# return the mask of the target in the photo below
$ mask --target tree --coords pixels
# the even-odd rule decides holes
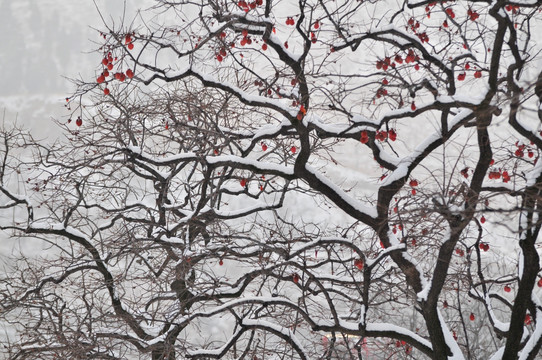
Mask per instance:
[[[540,45],[535,36],[540,27],[540,2],[393,2],[301,0],[294,2],[212,0],[208,1],[161,1],[131,23],[109,24],[100,34],[100,62],[95,80],[79,83],[78,92],[66,100],[71,119],[57,122],[66,135],[66,140],[49,146],[18,129],[3,129],[1,184],[2,229],[48,244],[49,249],[37,261],[22,254],[2,281],[2,317],[19,331],[8,347],[11,358],[174,358],[309,359],[412,358],[451,359],[472,358],[535,359],[542,345],[538,234],[542,182],[541,165],[537,163],[542,147],[542,81]]]

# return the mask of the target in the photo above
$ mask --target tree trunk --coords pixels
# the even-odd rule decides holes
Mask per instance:
[[[175,352],[174,347],[170,344],[160,343],[155,346],[152,352],[152,360],[175,360]]]

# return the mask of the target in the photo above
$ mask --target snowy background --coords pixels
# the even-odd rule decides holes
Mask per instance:
[[[0,30],[3,35],[0,44],[0,109],[3,122],[17,122],[28,128],[40,137],[54,135],[55,129],[51,122],[52,118],[60,119],[68,114],[64,107],[66,97],[75,89],[69,79],[86,78],[93,77],[99,55],[91,54],[99,45],[99,32],[95,29],[103,29],[100,11],[106,20],[119,23],[121,18],[134,19],[137,9],[150,5],[150,0],[132,0],[125,2],[121,0],[72,0],[68,1],[56,0],[0,0]]]
[[[0,45],[0,118],[3,124],[16,123],[32,132],[37,139],[54,138],[59,132],[52,120],[66,120],[68,115],[65,105],[65,98],[71,95],[75,88],[70,79],[93,79],[100,56],[93,51],[99,47],[100,41],[99,30],[104,28],[101,16],[108,22],[120,23],[122,18],[132,20],[137,14],[137,10],[152,5],[152,0],[132,0],[125,2],[121,0],[72,0],[68,1],[56,0],[0,0],[0,31],[3,35]],[[4,239],[0,243],[0,264],[12,245]]]
[[[93,78],[99,55],[92,53],[97,47],[100,39],[98,30],[103,28],[100,11],[106,20],[120,23],[121,18],[133,19],[137,10],[152,3],[150,0],[129,0],[126,4],[121,0],[68,0],[0,0],[0,30],[3,36],[0,45],[0,116],[3,124],[11,124],[15,122],[21,126],[30,130],[37,139],[52,138],[59,133],[52,119],[62,120],[69,114],[64,106],[66,97],[71,95],[75,88],[70,79]],[[18,250],[18,246],[24,246],[23,251],[33,250],[39,252],[42,246],[34,242],[21,242],[14,248],[14,242],[0,233],[0,271],[4,271],[3,267],[10,252]],[[10,329],[0,328],[0,344],[3,343],[2,339]],[[4,358],[0,350],[0,359]]]

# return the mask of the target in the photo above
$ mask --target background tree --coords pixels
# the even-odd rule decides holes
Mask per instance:
[[[540,27],[540,2],[493,2],[231,1],[161,1],[131,23],[109,24],[100,34],[100,63],[95,80],[79,84],[78,92],[68,100],[71,118],[58,124],[65,132],[66,140],[48,147],[18,129],[3,129],[1,183],[3,218],[1,228],[49,245],[37,260],[22,255],[2,280],[2,317],[19,331],[8,347],[11,358],[242,358],[263,359],[454,358],[535,359],[542,343],[538,244],[541,168],[537,161],[542,147],[540,47],[535,35]]]

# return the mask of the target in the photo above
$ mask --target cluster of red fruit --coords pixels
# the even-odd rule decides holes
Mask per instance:
[[[389,132],[387,131],[381,130],[383,131],[377,130],[375,134],[375,139],[379,141],[385,141],[389,136],[389,138],[391,141],[395,141],[397,139],[397,135],[393,129],[392,128]],[[390,133],[391,131],[391,135]]]
[[[427,44],[429,41],[429,37],[426,32],[421,32],[423,33],[418,33],[416,34],[422,43],[426,42]]]
[[[379,70],[381,69],[385,71],[387,71],[389,67],[390,66],[394,68],[396,67],[395,63],[392,63],[390,57],[387,57],[383,60],[378,60],[376,64],[376,68]]]
[[[311,41],[314,45],[317,41],[317,38],[314,32],[311,31]]]
[[[389,131],[383,131],[377,130],[375,134],[375,140],[381,141],[382,142],[389,138],[391,141],[395,141],[397,139],[397,135],[395,130],[393,129],[389,129]],[[364,130],[362,131],[361,132],[360,141],[363,145],[364,144],[368,143],[369,139],[368,131]]]
[[[112,62],[117,60],[117,58],[113,59],[112,54],[113,53],[109,52],[106,57],[105,56],[102,60],[102,65],[104,65],[107,69],[108,70],[112,70],[114,66]]]
[[[106,82],[106,78],[110,76],[109,70],[113,70],[113,62],[114,60],[110,51],[107,56],[102,59],[101,63],[105,67],[101,74],[97,78],[96,80],[98,84]],[[119,72],[115,73],[114,78],[120,81],[125,81],[127,76],[130,79],[134,77],[134,72],[129,68],[125,73]],[[106,87],[104,90],[104,94],[107,95],[110,93],[109,89]]]
[[[80,127],[82,124],[82,120],[80,116],[78,116],[76,120],[76,125]],[[67,120],[68,124],[71,123],[72,119],[71,118]],[[68,102],[68,99],[67,100]]]
[[[489,244],[481,242],[479,245],[479,248],[485,252],[487,252],[490,248]]]
[[[225,48],[223,47],[222,47],[219,52],[216,56],[217,61],[222,62],[223,58],[226,57],[227,53]]]
[[[251,2],[247,3],[246,1],[240,0],[237,5],[246,12],[256,8],[257,6],[261,6],[263,4],[263,0],[258,0]]]
[[[299,109],[297,116],[297,119],[301,121],[305,115],[306,115],[307,111],[304,106],[303,104],[302,104]]]
[[[464,81],[466,78],[466,72],[464,71],[458,75],[457,80],[460,81]],[[480,78],[482,77],[482,73],[480,70],[476,70],[474,73],[474,77],[476,78]],[[469,70],[470,69],[470,65],[471,64],[467,63],[465,65],[465,70]]]
[[[462,257],[464,256],[464,250],[462,249],[456,248],[455,250],[456,254],[457,254]]]
[[[248,31],[249,30],[246,29],[242,30],[242,35],[243,37],[240,42],[240,45],[243,46],[252,44],[252,40],[248,35]]]
[[[472,10],[469,8],[467,12],[467,14],[472,21],[476,21],[479,17],[480,16],[477,12]],[[446,10],[446,14],[452,19],[456,18],[455,17],[455,14],[452,8],[447,8]],[[444,28],[448,28],[449,26],[447,20],[444,20],[442,24],[442,25]]]
[[[397,348],[401,347],[405,347],[405,352],[408,354],[410,354],[412,350],[412,346],[408,345],[405,340],[397,340],[395,344]]]
[[[506,171],[502,171],[502,174],[500,170],[492,170],[494,171],[490,171],[488,174],[489,179],[495,179],[497,180],[501,178],[502,176],[502,181],[505,183],[509,182],[511,179],[508,172]]]
[[[505,10],[509,12],[513,12],[511,13],[516,14],[519,12],[520,6],[518,5],[511,5],[509,4],[505,6]]]
[[[531,149],[527,148],[525,144],[520,144],[517,140],[515,144],[516,148],[516,149],[514,153],[517,157],[524,157],[525,155],[525,150],[527,149],[527,154],[529,158],[532,158],[534,156],[534,152]]]
[[[425,12],[427,13],[427,17],[430,18],[431,7],[428,5],[425,7]]]
[[[128,69],[125,73],[119,72],[118,72],[114,74],[114,78],[121,81],[125,81],[127,76],[130,79],[134,77],[134,72],[130,69]],[[108,71],[106,69],[97,79],[97,83],[102,83],[106,81],[106,77],[110,75]]]
[[[470,7],[467,11],[467,15],[468,15],[471,21],[476,21],[479,17],[480,15],[475,11],[473,11]]]
[[[245,178],[241,178],[243,179],[240,179],[240,184],[244,189],[247,186],[248,182],[249,181]],[[264,188],[262,184],[261,183],[259,188],[262,192]],[[261,178],[264,182],[265,180],[265,175],[262,175]],[[220,171],[219,174],[220,176]]]
[[[419,185],[417,180],[413,179],[409,182],[409,184],[412,188],[411,191],[412,195],[416,195],[417,192],[415,188]]]
[[[388,95],[388,93],[387,89],[383,88],[379,88],[376,93],[376,98],[382,98],[380,97]]]
[[[417,30],[420,26],[420,23],[412,17],[408,20],[408,25],[409,25],[411,30],[414,32],[416,32],[416,28]]]
[[[366,132],[365,130],[361,132],[361,136],[360,141],[362,144],[365,144],[369,142],[369,137],[367,131]]]
[[[287,17],[286,22],[285,21],[286,25],[290,25],[293,26],[295,25],[295,19],[294,21],[293,17]]]
[[[134,38],[133,40],[132,35],[128,34],[125,37],[125,43],[130,51],[131,50],[134,48],[134,43],[133,45]]]
[[[355,260],[354,261],[354,266],[358,268],[358,270],[362,270],[364,266],[364,263],[362,259],[357,259]]]
[[[410,63],[417,61],[419,61],[419,56],[415,55],[414,51],[411,49],[410,48],[406,57],[405,56],[405,61],[407,64]],[[397,59],[397,56],[396,57]]]
[[[426,32],[417,32],[420,27],[420,23],[413,18],[408,19],[408,25],[410,26],[410,30],[416,35],[417,35],[421,42],[429,42],[429,37]],[[408,31],[408,26],[407,29]]]
[[[395,68],[396,64],[403,64],[403,59],[400,54],[396,54],[392,62],[391,57],[385,57],[384,60],[377,60],[376,67],[379,71],[381,69],[387,71],[389,67]],[[408,64],[411,63],[416,62],[420,60],[419,56],[416,55],[412,49],[409,49],[407,54],[405,57],[404,62]],[[419,64],[415,64],[415,70],[419,70]]]

